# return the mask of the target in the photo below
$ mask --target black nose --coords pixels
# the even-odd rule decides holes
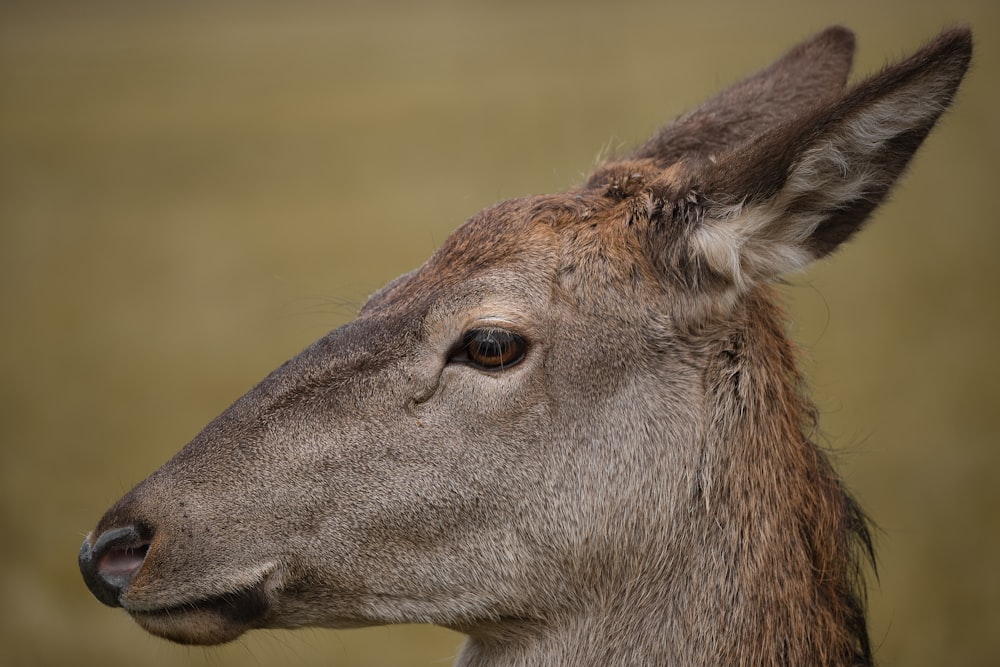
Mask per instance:
[[[120,606],[120,596],[142,565],[151,542],[152,532],[142,525],[130,525],[123,527],[109,529],[99,535],[91,546],[89,538],[84,541],[79,553],[78,561],[85,583],[98,600],[109,606]]]

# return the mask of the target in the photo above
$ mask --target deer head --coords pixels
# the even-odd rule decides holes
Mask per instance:
[[[504,202],[478,213],[452,235],[424,266],[397,279],[369,299],[353,322],[333,331],[279,368],[207,426],[191,443],[109,509],[79,551],[83,577],[99,601],[124,608],[147,631],[182,643],[226,642],[253,628],[343,627],[404,622],[432,623],[460,630],[470,637],[461,661],[471,664],[867,664],[871,659],[858,575],[868,541],[865,520],[810,437],[814,421],[769,283],[830,253],[855,233],[884,198],[953,97],[971,58],[970,32],[949,30],[914,55],[845,90],[854,44],[850,31],[833,27],[794,48],[776,63],[673,122],[631,155],[605,163],[577,190]]]

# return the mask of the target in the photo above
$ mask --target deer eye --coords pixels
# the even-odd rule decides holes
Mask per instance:
[[[469,330],[451,355],[449,361],[464,362],[485,370],[501,370],[515,365],[521,361],[527,349],[527,343],[524,338],[510,331],[500,328],[482,328]]]

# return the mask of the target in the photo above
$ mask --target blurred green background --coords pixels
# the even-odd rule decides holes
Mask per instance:
[[[1000,487],[998,476],[1000,224],[991,196],[997,193],[1000,4],[992,0],[849,2],[389,3],[4,2],[0,7],[0,533],[0,665],[447,665],[455,654],[461,636],[431,627],[393,627],[354,631],[255,632],[230,645],[209,649],[179,647],[146,635],[121,612],[98,605],[81,582],[75,562],[78,544],[110,503],[168,458],[208,421],[276,365],[351,316],[366,295],[423,260],[464,218],[501,198],[562,189],[580,182],[603,149],[629,146],[709,94],[764,65],[800,39],[832,23],[845,23],[859,33],[858,73],[915,49],[948,23],[969,23],[977,37],[975,64],[954,108],[930,138],[905,180],[868,230],[834,258],[793,279],[785,290],[817,402],[840,469],[880,528],[877,539],[881,576],[870,588],[872,638],[882,665],[1000,665]]]

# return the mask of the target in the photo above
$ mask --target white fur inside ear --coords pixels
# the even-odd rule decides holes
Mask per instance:
[[[713,271],[729,279],[739,292],[744,292],[754,284],[804,267],[814,259],[805,242],[821,220],[819,216],[800,216],[808,219],[798,220],[799,224],[783,226],[773,224],[782,217],[783,209],[778,197],[770,202],[751,206],[739,205],[731,207],[721,215],[703,221],[691,238],[692,251]]]
[[[887,141],[932,121],[941,113],[943,106],[928,99],[926,81],[922,85],[912,85],[896,91],[856,112],[851,117],[831,128],[817,143],[803,151],[791,166],[782,189],[769,200],[715,208],[710,218],[704,219],[691,237],[692,250],[711,270],[728,278],[738,291],[744,291],[754,284],[802,269],[815,259],[808,240],[830,214],[873,195],[881,196],[899,175],[897,171],[884,168]],[[808,207],[793,203],[808,201]]]

